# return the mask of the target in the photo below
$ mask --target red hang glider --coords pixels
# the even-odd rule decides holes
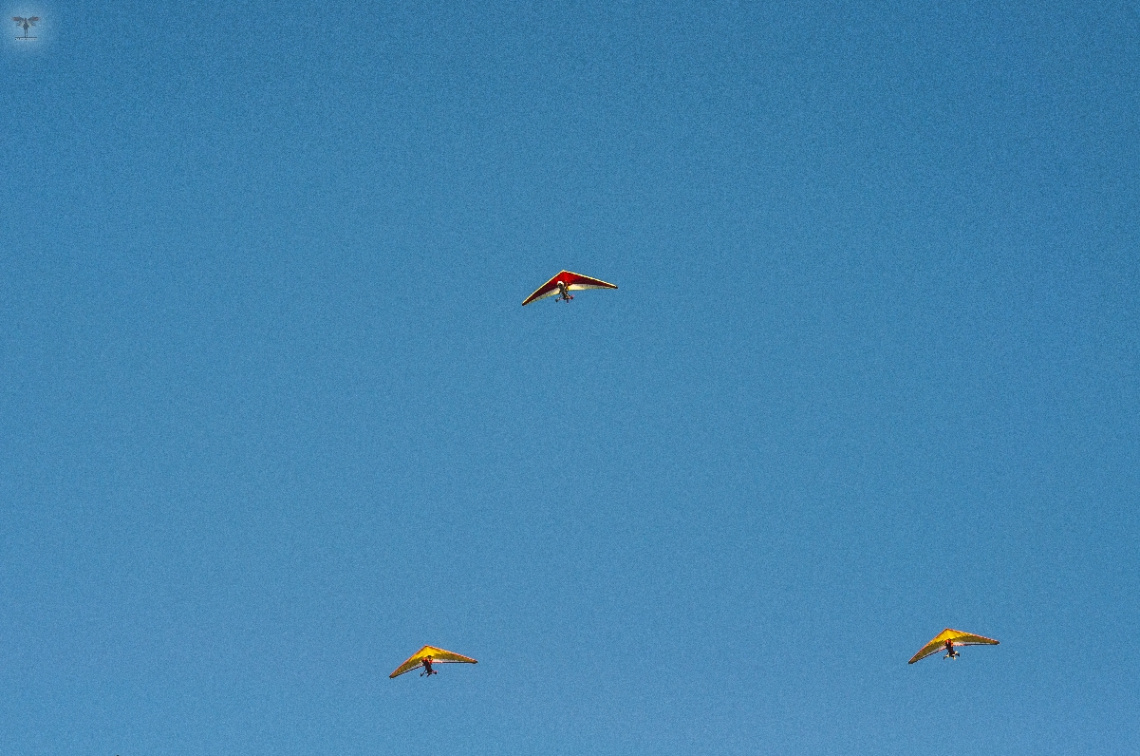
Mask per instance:
[[[570,301],[574,297],[568,292],[587,289],[617,289],[617,286],[594,278],[563,270],[545,283],[522,302],[523,306],[550,296],[557,295],[557,301]]]

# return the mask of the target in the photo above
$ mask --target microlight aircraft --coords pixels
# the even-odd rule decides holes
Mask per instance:
[[[557,295],[556,301],[571,301],[574,297],[568,292],[589,289],[617,289],[617,286],[594,278],[563,270],[549,280],[523,301],[522,305],[525,306],[533,302],[550,296]]]
[[[433,669],[433,664],[442,663],[467,663],[476,664],[477,660],[439,648],[426,645],[400,665],[389,677],[394,678],[418,668],[422,668],[420,676],[430,676],[439,672]]]
[[[960,646],[979,645],[998,645],[999,641],[986,637],[946,628],[925,645],[909,660],[908,664],[912,664],[942,650],[947,652],[945,659],[956,659],[961,655],[953,649]]]
[[[17,25],[22,27],[25,35],[16,37],[17,40],[34,40],[38,38],[28,35],[29,28],[35,24],[41,19],[35,15],[32,17],[12,17],[12,19]]]

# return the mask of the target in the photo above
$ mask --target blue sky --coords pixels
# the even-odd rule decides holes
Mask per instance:
[[[1140,626],[1140,304],[1140,14],[1133,3],[576,3],[336,4],[151,2],[99,8],[67,3],[9,6],[7,15],[41,15],[38,41],[3,43],[0,263],[0,730],[10,753],[775,754],[1126,753],[1140,746],[1134,629]],[[947,625],[1001,639],[1002,645],[908,667],[906,659]],[[614,282],[621,288],[520,308],[526,295],[563,267]],[[427,680],[386,675],[425,643],[479,658]]]

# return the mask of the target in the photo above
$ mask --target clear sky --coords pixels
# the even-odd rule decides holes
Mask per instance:
[[[2,41],[0,177],[0,738],[5,754],[1011,754],[1134,753],[1140,750],[1140,513],[1140,15],[1134,2],[464,2],[460,3],[126,2],[115,5],[37,1],[4,14],[42,16],[36,42]],[[958,661],[905,661],[945,626],[999,638],[1001,646],[964,649]],[[563,267],[621,287],[520,308],[527,295]],[[479,658],[428,679],[386,676],[424,643]]]

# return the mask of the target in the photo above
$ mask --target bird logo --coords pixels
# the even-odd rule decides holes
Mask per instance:
[[[37,23],[41,18],[37,16],[31,17],[13,17],[14,22],[23,29],[25,35],[16,37],[19,40],[33,40],[37,38],[28,35],[29,29]]]

